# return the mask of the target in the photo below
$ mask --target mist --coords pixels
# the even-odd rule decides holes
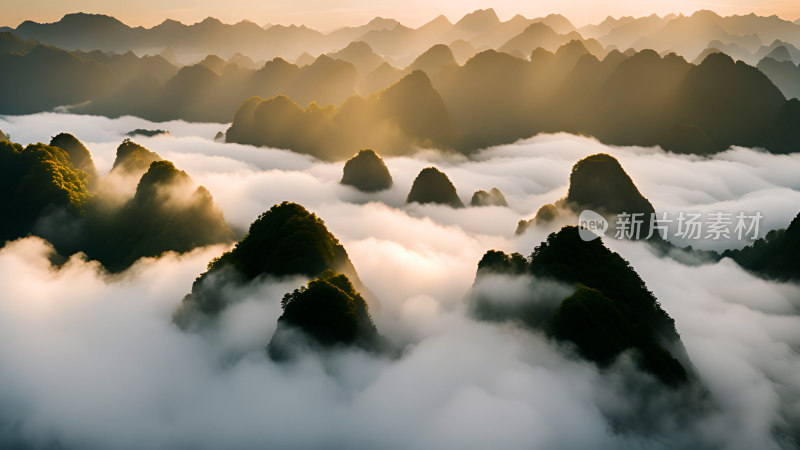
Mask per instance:
[[[466,303],[481,256],[489,249],[528,254],[556,227],[533,227],[521,237],[513,234],[519,219],[532,219],[539,207],[565,196],[572,164],[599,151],[615,156],[656,211],[760,211],[764,217],[759,235],[787,225],[800,209],[800,154],[777,155],[736,147],[711,157],[679,156],[656,148],[610,147],[588,138],[564,134],[544,135],[482,151],[472,157],[421,150],[413,156],[384,158],[395,183],[389,190],[369,195],[339,184],[343,163],[324,162],[288,151],[214,142],[213,135],[227,124],[153,123],[129,117],[114,119],[49,113],[0,117],[0,128],[19,143],[46,142],[59,131],[72,133],[89,148],[101,175],[107,174],[124,133],[137,128],[167,129],[172,135],[134,138],[207,187],[235,230],[243,230],[268,207],[285,200],[298,202],[318,215],[345,247],[363,282],[381,303],[370,312],[380,333],[405,349],[397,359],[352,350],[310,355],[288,364],[273,363],[264,350],[275,328],[282,295],[304,284],[302,279],[265,279],[231,294],[242,300],[226,311],[216,327],[201,334],[183,333],[171,323],[172,315],[208,262],[230,247],[222,245],[140,260],[122,274],[109,275],[96,263],[77,255],[58,268],[47,259],[52,248],[40,238],[23,238],[0,248],[0,429],[0,444],[25,447],[100,448],[336,448],[791,448],[800,436],[800,315],[800,286],[757,279],[729,260],[691,267],[654,254],[646,244],[605,239],[606,245],[629,261],[674,321],[708,396],[708,409],[682,415],[683,393],[656,390],[653,378],[638,371],[626,356],[604,371],[575,357],[574,350],[510,323],[480,323],[470,317]],[[476,190],[498,187],[510,206],[453,209],[435,205],[404,204],[415,175],[430,165],[447,173],[465,204]],[[490,287],[512,301],[527,280],[493,281]],[[741,242],[704,240],[691,245],[716,250],[745,245]]]

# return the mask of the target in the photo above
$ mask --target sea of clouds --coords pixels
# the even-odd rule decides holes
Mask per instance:
[[[109,171],[123,134],[136,128],[167,129],[171,135],[132,139],[159,154],[208,188],[234,228],[242,235],[257,216],[281,200],[296,201],[321,217],[344,245],[361,278],[381,304],[370,311],[381,334],[406,348],[398,359],[381,358],[355,351],[308,357],[286,365],[270,362],[264,351],[280,314],[279,298],[303,283],[303,279],[265,280],[234,294],[243,300],[226,311],[217,330],[201,335],[183,333],[171,324],[171,315],[209,260],[230,247],[220,246],[140,261],[122,275],[110,276],[95,263],[76,256],[60,269],[50,265],[48,244],[37,237],[17,240],[0,248],[0,445],[38,448],[519,448],[792,448],[800,435],[800,286],[757,279],[729,260],[691,267],[656,255],[643,243],[604,240],[633,265],[673,319],[713,406],[688,416],[681,409],[681,392],[635,395],[653,389],[652,380],[635,370],[626,356],[605,372],[573,357],[571,349],[509,324],[481,323],[469,318],[465,305],[480,257],[489,249],[528,254],[553,230],[534,227],[521,237],[513,235],[518,221],[566,195],[572,164],[599,151],[615,156],[657,211],[761,212],[761,233],[787,226],[800,209],[800,154],[776,155],[738,147],[710,158],[669,154],[655,148],[611,147],[592,139],[563,134],[541,136],[483,151],[471,158],[425,150],[413,156],[385,159],[395,183],[391,190],[369,195],[339,184],[343,162],[326,163],[288,151],[213,142],[225,124],[153,123],[130,117],[116,119],[45,113],[0,117],[0,128],[17,143],[46,142],[58,132],[71,132],[89,148],[101,175]],[[475,190],[497,187],[505,194],[510,207],[463,208],[404,203],[416,173],[432,164],[447,173],[466,204]],[[704,240],[691,245],[717,250],[744,246],[744,242]],[[520,282],[498,283],[512,298]]]

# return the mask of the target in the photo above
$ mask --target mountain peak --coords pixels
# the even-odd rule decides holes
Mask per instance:
[[[446,174],[434,167],[427,167],[420,172],[414,181],[410,192],[407,197],[406,203],[431,203],[448,205],[455,208],[463,208],[464,204],[458,196],[454,186]]]
[[[346,162],[343,171],[343,176],[341,180],[341,184],[352,186],[364,192],[374,192],[388,189],[392,186],[393,182],[392,178],[383,160],[371,149],[363,149],[355,156]]]
[[[449,46],[442,44],[436,44],[415,59],[409,67],[410,71],[418,70],[422,70],[430,77],[435,75],[446,66],[456,62],[452,51]]]
[[[91,184],[97,179],[98,175],[90,153],[86,147],[72,134],[65,133],[61,133],[51,138],[50,146],[57,147],[67,152],[74,167],[86,172],[88,176],[88,180]]]
[[[321,219],[297,203],[284,202],[273,206],[261,215],[251,224],[247,235],[238,242],[233,249],[213,260],[208,266],[208,270],[194,281],[191,294],[187,295],[175,317],[180,325],[189,325],[199,319],[212,317],[226,307],[231,300],[219,291],[219,277],[228,277],[245,283],[263,276],[305,276],[312,278],[329,271],[345,274],[358,288],[362,286],[346,251],[335,236],[329,231]]]
[[[458,21],[455,25],[455,27],[465,31],[478,33],[485,30],[500,23],[500,21],[494,9],[491,8],[487,9],[479,9],[467,14]]]
[[[696,18],[711,19],[715,19],[722,18],[716,12],[709,10],[702,9],[697,11],[690,16],[688,17]]]
[[[125,25],[115,17],[103,14],[98,14],[79,12],[74,13],[70,13],[66,14],[61,18],[59,22],[78,22],[85,23],[90,21],[94,21],[100,23],[112,23],[116,24]]]
[[[393,28],[400,23],[394,19],[377,16],[371,20],[366,24],[367,27],[373,29],[389,29]]]
[[[447,17],[443,15],[439,15],[425,24],[425,25],[434,24],[445,24],[452,25],[452,23]]]
[[[225,25],[220,20],[214,17],[208,16],[200,22],[198,23],[202,24],[219,25]]]
[[[119,171],[130,174],[142,174],[147,171],[151,163],[162,159],[159,155],[132,141],[126,138],[117,148],[116,157],[112,167],[112,172]]]
[[[278,325],[268,346],[268,354],[277,361],[288,359],[299,348],[306,349],[309,343],[316,347],[329,348],[337,346],[355,346],[370,351],[377,351],[381,349],[382,340],[369,314],[367,303],[346,275],[328,271],[320,277],[309,282],[307,286],[286,294],[281,301],[283,313],[278,320]],[[310,342],[300,342],[303,338],[308,338]],[[297,330],[303,333],[298,335]]]
[[[586,157],[575,164],[572,169],[567,199],[570,203],[591,209],[598,209],[608,213],[639,212],[647,214],[654,212],[653,206],[639,191],[629,176],[624,170],[617,159],[607,154],[601,153]]]

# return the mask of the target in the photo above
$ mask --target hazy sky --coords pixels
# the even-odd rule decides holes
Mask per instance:
[[[301,23],[317,29],[326,30],[340,26],[361,24],[376,16],[393,17],[410,26],[418,26],[440,14],[445,14],[452,22],[474,9],[494,7],[501,19],[507,19],[517,13],[532,17],[555,13],[564,14],[577,25],[600,21],[607,16],[691,13],[699,9],[710,9],[724,15],[754,13],[761,15],[776,15],[793,20],[800,17],[800,2],[793,0],[649,0],[607,0],[600,2],[592,0],[529,1],[521,0],[462,0],[457,2],[441,0],[415,0],[393,1],[366,0],[230,0],[222,2],[217,0],[141,0],[136,2],[116,0],[3,0],[0,25],[15,26],[27,18],[41,22],[58,20],[65,13],[81,11],[113,15],[129,25],[154,26],[169,17],[190,24],[210,15],[229,23],[247,19],[262,25],[266,23]]]

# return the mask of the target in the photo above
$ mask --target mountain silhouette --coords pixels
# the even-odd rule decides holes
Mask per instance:
[[[346,158],[354,148],[373,147],[388,155],[434,146],[466,153],[547,132],[587,134],[612,145],[660,146],[672,152],[702,154],[722,151],[733,145],[765,148],[774,153],[792,152],[798,143],[798,108],[784,97],[795,97],[794,67],[763,61],[762,70],[709,51],[715,48],[751,62],[799,57],[800,53],[791,43],[797,41],[800,26],[775,17],[741,16],[722,17],[708,11],[678,16],[609,19],[579,32],[565,18],[555,15],[530,20],[520,15],[501,23],[490,9],[468,14],[454,26],[442,16],[416,29],[380,17],[366,25],[322,33],[304,27],[275,25],[265,29],[247,20],[229,26],[211,17],[190,26],[168,20],[153,28],[131,28],[108,16],[75,14],[51,24],[22,23],[15,31],[20,35],[2,34],[0,45],[14,51],[0,54],[4,70],[0,76],[0,114],[26,114],[66,106],[73,112],[113,116],[134,115],[155,121],[182,120],[226,123],[236,116],[237,109],[255,95],[268,100],[283,94],[302,107],[306,136],[290,138],[259,132],[256,126],[247,133],[247,143],[266,146],[281,141],[282,147],[331,159]],[[379,62],[384,57],[407,70],[420,89],[406,99],[403,114],[383,114],[387,102],[378,101],[381,91],[402,80],[396,68]],[[180,68],[161,56],[136,56],[132,48],[160,49],[207,56],[201,63]],[[293,59],[302,53],[322,55],[302,69],[275,56],[280,54]],[[414,72],[419,68],[432,82],[432,90]],[[258,59],[269,61],[256,70],[245,66]],[[104,48],[81,48],[90,39]],[[49,46],[63,41],[70,52]],[[409,106],[417,102],[430,106],[430,111]],[[500,46],[495,43],[524,27]],[[238,52],[241,64],[230,63]],[[394,107],[402,102],[394,96]]]
[[[121,50],[129,44],[135,32],[129,27],[114,17],[100,14],[72,13],[63,16],[58,22],[48,23],[38,23],[31,21],[26,21],[20,24],[14,31],[18,35],[72,50],[80,49],[89,51],[97,49],[104,50]]]
[[[386,89],[401,79],[404,75],[404,71],[396,68],[387,62],[384,62],[373,71],[363,78],[359,84],[358,90],[361,96],[368,96],[376,92]]]
[[[307,66],[314,63],[313,62],[317,59],[305,51],[303,54],[302,54],[296,59],[294,64],[299,67],[302,67]]]
[[[471,44],[463,39],[458,39],[453,41],[448,45],[453,53],[455,59],[458,64],[463,64],[470,58],[476,54],[477,52],[476,48]]]
[[[350,42],[344,49],[328,54],[329,57],[347,62],[353,65],[360,74],[365,75],[371,72],[384,62],[383,58],[374,52],[368,44],[360,41]]]
[[[432,147],[446,145],[452,130],[447,112],[441,98],[423,71],[415,71],[388,88],[364,99],[355,95],[338,107],[329,106],[324,108],[314,103],[304,110],[286,96],[278,96],[264,100],[257,97],[250,99],[240,107],[227,134],[228,142],[270,146],[290,149],[324,159],[335,160],[351,156],[352,148],[380,148],[382,154],[397,154],[416,147]]]
[[[542,49],[534,50],[531,62],[491,49],[475,55],[462,66],[450,64],[439,70],[432,80],[433,89],[427,87],[423,77],[417,77],[418,90],[404,89],[406,95],[435,105],[440,97],[444,107],[437,106],[421,115],[402,115],[403,119],[419,118],[417,127],[401,127],[403,142],[426,142],[468,154],[482,148],[511,142],[543,132],[566,132],[587,134],[613,145],[658,146],[677,153],[712,154],[736,145],[763,147],[775,153],[789,152],[798,138],[793,123],[797,112],[770,80],[757,69],[718,53],[708,55],[701,64],[695,66],[676,54],[659,55],[651,50],[623,53],[611,51],[601,60],[587,48],[587,41],[569,40],[552,53]],[[386,116],[365,112],[376,107],[378,95],[367,101],[352,98],[333,110],[323,124],[307,125],[308,129],[316,130],[317,136],[278,140],[293,150],[320,155],[317,142],[324,134],[329,147],[340,148],[339,142],[346,142],[350,147],[373,147],[392,155],[399,146],[384,150],[386,140],[373,136]],[[359,88],[367,91],[391,81],[398,73],[386,64],[370,81],[376,83],[374,88]],[[274,138],[256,139],[246,143],[275,146]],[[400,91],[396,87],[411,84],[402,80],[385,91]],[[359,128],[360,138],[349,136]],[[336,158],[347,156],[345,147]],[[234,129],[242,124],[234,117]],[[440,126],[421,126],[435,123]]]
[[[257,63],[252,59],[246,55],[238,52],[228,59],[228,64],[232,64],[237,65],[243,68],[251,70],[257,70],[261,65]]]
[[[680,83],[673,97],[676,114],[682,123],[697,126],[708,136],[717,150],[723,150],[732,145],[757,146],[762,141],[764,132],[779,114],[786,101],[783,95],[767,77],[757,69],[742,62],[734,62],[729,56],[717,53],[709,55],[699,66],[693,66]]]
[[[159,155],[132,141],[126,137],[116,150],[116,156],[110,173],[119,173],[127,175],[134,175],[138,177],[144,174],[150,167],[153,162],[163,160]]]
[[[55,216],[63,213],[65,222],[79,217],[84,213],[91,196],[88,187],[88,175],[74,166],[68,153],[63,149],[38,143],[29,145],[25,147],[7,140],[0,140],[0,208],[3,212],[4,219],[0,223],[0,242],[11,240],[33,233],[39,222],[47,216]]]
[[[474,56],[462,67],[451,67],[440,72],[434,79],[434,86],[441,96],[446,106],[457,134],[456,148],[466,153],[473,149],[482,148],[497,143],[506,143],[516,141],[520,135],[527,134],[528,125],[530,121],[529,108],[530,85],[532,77],[530,63],[504,53],[488,50]]]
[[[638,190],[631,179],[616,159],[608,154],[596,154],[583,159],[573,166],[570,176],[569,190],[566,199],[567,203],[573,205],[574,210],[589,209],[611,214],[632,213],[639,213],[643,215],[645,230],[650,224],[650,215],[655,213],[653,206]]]
[[[13,33],[5,31],[0,31],[0,54],[12,53],[25,54],[29,52],[34,48],[41,44],[37,41],[32,39],[23,39]]]
[[[731,258],[744,268],[766,278],[784,281],[800,281],[800,269],[796,263],[796,256],[800,248],[800,213],[792,221],[786,230],[771,230],[765,237],[757,240],[751,245],[739,250],[727,250],[721,256]]]
[[[138,128],[124,134],[127,136],[132,137],[140,136],[151,137],[161,135],[171,135],[171,132],[161,129],[147,129]]]
[[[398,23],[395,27],[378,30],[370,30],[358,39],[366,43],[378,53],[387,57],[399,57],[408,51],[409,48],[413,48],[421,45],[418,41],[415,30]]]
[[[139,57],[131,51],[121,54],[107,54],[98,50],[88,52],[76,51],[70,52],[74,55],[86,61],[94,61],[107,67],[118,77],[117,86],[129,83],[137,79],[144,77],[153,77],[160,83],[164,83],[179,71],[179,67],[173,63],[168,61],[160,55],[150,56],[146,55]]]
[[[503,45],[498,50],[505,53],[510,53],[517,51],[525,55],[529,55],[534,50],[538,48],[543,48],[553,50],[563,44],[563,38],[544,23],[537,22],[529,25],[518,35],[510,39]]]
[[[772,42],[772,44],[763,46],[748,58],[743,60],[751,65],[755,64],[762,59],[768,57],[778,60],[790,60],[796,64],[800,63],[800,49],[788,42],[785,42],[778,39]],[[741,59],[743,58],[736,58],[736,56],[725,51],[731,56],[737,59]]]
[[[99,260],[110,272],[123,271],[141,257],[157,257],[166,251],[187,252],[197,247],[234,241],[234,235],[208,190],[201,186],[197,188],[187,173],[179,170],[169,161],[159,160],[152,162],[140,180],[133,197],[118,210],[109,215],[98,212],[89,217],[83,250],[90,258]]]
[[[98,178],[98,174],[89,151],[79,140],[72,135],[67,133],[60,133],[52,138],[49,145],[53,147],[57,147],[67,152],[72,163],[75,168],[84,171],[87,175],[87,181],[88,185],[96,184]]]
[[[777,60],[770,57],[766,57],[758,63],[757,68],[762,72],[780,89],[782,94],[787,98],[800,98],[800,66],[796,65],[790,60]]]
[[[204,66],[218,75],[221,74],[228,64],[228,62],[216,55],[208,55],[201,61],[197,64]]]
[[[609,224],[608,233],[613,236],[619,235],[632,239],[644,239],[649,237],[652,219],[655,210],[651,203],[643,196],[620,164],[617,159],[607,154],[595,154],[578,161],[571,170],[568,192],[565,198],[558,201],[553,205],[544,205],[530,222],[520,221],[516,234],[522,234],[533,224],[547,224],[558,216],[560,209],[567,209],[578,215],[582,210],[590,210],[598,213],[605,217]],[[628,214],[629,221],[628,225],[617,224],[623,213]],[[652,239],[660,240],[660,236],[654,228]]]
[[[511,39],[524,31],[534,21],[518,14],[507,21],[492,26],[469,39],[469,43],[476,48],[485,49],[496,49]]]
[[[534,284],[531,299],[511,309],[494,300],[491,292],[472,298],[471,310],[473,315],[485,320],[514,320],[543,331],[552,338],[573,343],[581,356],[603,367],[610,365],[624,352],[633,351],[634,359],[641,368],[654,375],[667,385],[680,385],[693,378],[691,366],[672,319],[663,309],[633,268],[619,255],[607,249],[600,238],[589,241],[582,240],[577,227],[565,227],[558,232],[550,234],[545,242],[537,246],[530,258],[526,259],[518,254],[509,255],[496,251],[487,252],[479,263],[476,284],[485,276],[495,274],[516,276],[528,273],[534,277],[533,283],[543,283],[551,279],[563,284],[564,296],[558,297],[559,290],[553,290],[552,299],[538,298]],[[552,306],[542,305],[552,301]]]
[[[445,67],[451,64],[455,64],[455,59],[452,51],[447,45],[441,44],[437,44],[430,48],[414,60],[410,66],[405,71],[412,72],[416,70],[420,70],[426,73],[429,77],[433,77]]]
[[[431,203],[448,205],[455,208],[461,208],[465,205],[458,196],[455,188],[449,179],[446,174],[433,167],[429,167],[422,170],[415,179],[406,200],[406,204],[414,202],[423,204],[427,203]]]
[[[4,98],[0,105],[0,114],[27,114],[50,110],[56,107],[76,104],[110,91],[118,80],[109,68],[93,61],[85,61],[63,50],[39,44],[26,54],[12,53],[0,54],[0,65],[4,68],[0,73],[0,98]]]
[[[277,25],[263,28],[249,21],[241,21],[235,24],[225,24],[215,18],[210,17],[189,26],[169,19],[152,28],[130,27],[112,17],[96,14],[75,13],[66,15],[57,22],[47,23],[24,22],[13,30],[16,34],[70,50],[99,50],[123,53],[130,50],[140,50],[156,48],[170,48],[174,52],[187,54],[200,52],[228,57],[236,53],[232,49],[257,58],[272,58],[276,56],[298,54],[305,48],[321,48],[323,34],[303,26],[287,26]]]
[[[34,144],[25,147],[6,141],[0,141],[0,171],[2,192],[0,206],[9,215],[0,228],[0,240],[10,240],[30,234],[42,237],[50,242],[62,258],[82,251],[89,259],[97,260],[111,273],[125,270],[141,257],[157,257],[167,251],[186,252],[200,246],[231,242],[235,236],[206,188],[196,187],[189,176],[155,154],[127,140],[119,147],[114,169],[139,180],[133,196],[118,203],[108,198],[104,188],[97,187],[106,181],[98,179],[91,155],[81,142],[71,134],[60,133],[51,140],[54,145]],[[149,165],[139,173],[145,162]]]
[[[367,23],[363,25],[354,27],[343,27],[335,30],[327,34],[326,39],[333,48],[341,48],[352,42],[359,40],[367,33],[371,31],[391,30],[397,26],[399,22],[393,19],[380,17],[375,17]]]
[[[310,65],[300,72],[297,78],[290,83],[285,93],[299,104],[306,105],[313,101],[322,105],[332,104],[337,105],[356,93],[356,83],[358,78],[356,68],[349,62],[333,59],[325,55],[321,55]]]
[[[790,54],[786,46],[781,45],[776,47],[768,54],[765,56],[768,58],[779,61],[791,61],[792,59]]]
[[[492,188],[489,192],[482,190],[476,191],[473,195],[471,199],[470,205],[474,207],[487,206],[508,206],[506,199],[500,190],[496,188]]]
[[[212,319],[233,301],[225,293],[227,284],[246,284],[258,278],[269,277],[304,276],[311,280],[329,270],[346,275],[361,292],[365,291],[344,248],[327,229],[323,221],[298,204],[285,202],[269,209],[251,224],[248,234],[238,242],[234,248],[209,263],[208,270],[197,278],[193,284],[191,293],[185,297],[180,308],[175,314],[175,321],[182,327],[194,327]]]
[[[374,192],[389,189],[393,183],[392,178],[383,160],[371,149],[363,149],[355,156],[346,162],[343,169],[343,176],[341,180],[341,184],[352,186],[364,192]]]
[[[298,332],[304,337],[310,339],[313,344],[322,348],[345,347],[354,346],[370,351],[379,351],[383,345],[382,340],[369,314],[367,303],[346,276],[328,271],[308,283],[308,285],[285,295],[281,302],[283,313],[278,319],[278,326],[268,346],[268,354],[275,360],[287,360],[297,348]]]
[[[500,21],[494,9],[488,8],[490,9],[479,9],[467,14],[454,24],[454,27],[461,30],[473,33],[479,33],[499,24]]]

